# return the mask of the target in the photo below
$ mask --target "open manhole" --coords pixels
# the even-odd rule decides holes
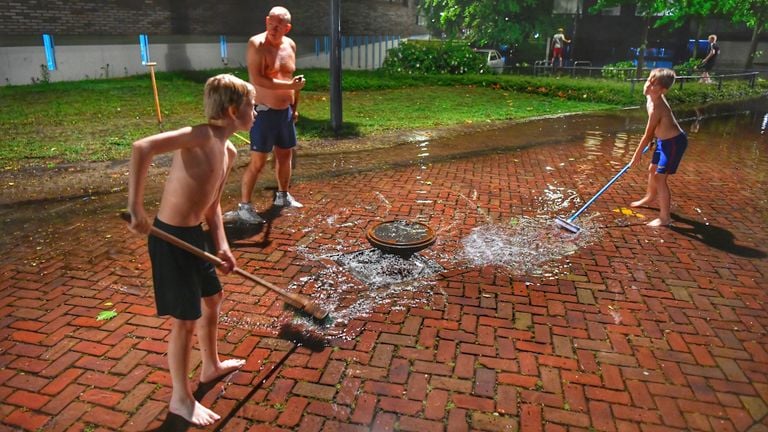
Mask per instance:
[[[413,255],[407,258],[399,255],[390,254],[378,249],[367,249],[359,251],[341,254],[331,257],[335,262],[357,279],[369,286],[378,287],[428,278],[443,271],[443,267],[433,261],[418,255]]]

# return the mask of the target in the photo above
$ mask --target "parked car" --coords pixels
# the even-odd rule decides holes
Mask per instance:
[[[487,66],[495,73],[502,73],[504,68],[506,59],[495,49],[475,49],[474,51],[484,56]]]

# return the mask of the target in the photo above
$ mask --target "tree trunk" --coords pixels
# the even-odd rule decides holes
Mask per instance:
[[[642,78],[643,74],[643,70],[645,66],[645,59],[644,59],[646,51],[648,37],[651,18],[650,16],[645,16],[644,18],[641,39],[641,44],[639,48],[638,55],[638,60],[636,74],[636,78]]]
[[[765,20],[761,16],[755,24],[748,54],[746,63],[745,64],[745,70],[750,70],[752,67],[757,48],[760,33],[765,25]]]
[[[691,58],[696,58],[697,56],[698,41],[700,40],[702,32],[703,26],[703,18],[696,18],[696,28],[695,41],[693,46],[693,50]]]

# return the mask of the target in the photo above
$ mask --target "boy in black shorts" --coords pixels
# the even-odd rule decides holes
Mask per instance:
[[[231,75],[224,74],[209,78],[205,86],[204,101],[207,123],[150,136],[133,143],[128,192],[128,209],[131,214],[130,231],[148,235],[151,223],[144,209],[144,192],[148,169],[155,155],[174,152],[154,226],[201,248],[205,248],[201,221],[207,222],[218,255],[225,263],[221,270],[226,273],[237,267],[225,235],[221,213],[220,200],[225,181],[238,154],[229,139],[235,131],[250,129],[254,121],[254,106],[255,90],[252,85]],[[173,386],[169,407],[170,412],[177,414],[196,426],[209,426],[221,417],[195,400],[187,378],[194,333],[197,328],[202,362],[200,382],[209,382],[239,369],[245,362],[239,359],[219,360],[217,345],[217,325],[222,295],[222,289],[213,265],[161,239],[151,236],[148,241],[153,273],[154,289],[158,316],[170,315],[173,321],[168,348],[169,369]]]

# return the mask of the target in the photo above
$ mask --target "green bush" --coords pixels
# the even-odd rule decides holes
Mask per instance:
[[[673,69],[678,76],[690,76],[695,74],[695,71],[701,62],[701,60],[696,58],[690,58],[685,62],[681,64],[674,66]]]
[[[454,74],[477,73],[487,73],[488,71],[483,57],[472,50],[467,44],[458,42],[408,41],[397,47],[389,50],[382,67],[384,71],[392,73],[421,74]]]
[[[623,61],[612,64],[604,65],[601,71],[603,77],[607,78],[623,80],[631,77],[634,75],[634,71],[628,70],[626,69],[635,68],[635,66],[632,61]]]

